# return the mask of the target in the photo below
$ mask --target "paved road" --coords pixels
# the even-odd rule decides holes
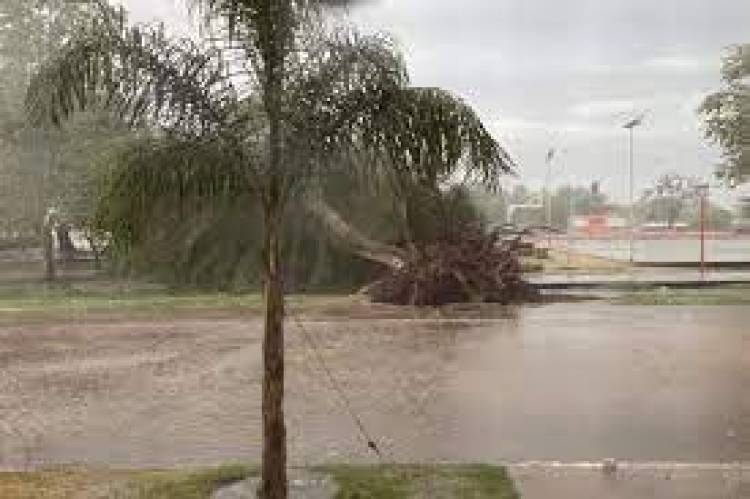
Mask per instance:
[[[750,311],[749,307],[628,307],[595,302],[509,309],[490,307],[480,312],[455,312],[441,319],[428,312],[413,317],[407,311],[385,319],[307,320],[304,324],[370,432],[392,461],[524,462],[529,460],[594,461],[609,457],[632,462],[726,463],[750,460]],[[69,463],[134,467],[213,464],[240,459],[260,459],[260,322],[239,319],[20,325],[0,329],[0,468],[10,469]],[[302,338],[300,328],[290,324],[288,350],[288,411],[290,455],[294,464],[349,461],[374,462]],[[547,472],[519,474],[519,483],[532,499],[551,486]],[[583,480],[576,474],[551,478],[571,491],[621,482],[602,482],[598,474]],[[699,483],[714,491],[725,482],[709,472]],[[633,479],[630,484],[654,482]]]
[[[736,269],[719,269],[709,268],[702,272],[698,269],[691,268],[657,267],[633,267],[623,271],[591,273],[572,272],[546,273],[531,273],[527,275],[527,280],[541,288],[553,289],[558,288],[615,287],[621,285],[648,286],[697,287],[704,285],[750,284],[750,270]]]

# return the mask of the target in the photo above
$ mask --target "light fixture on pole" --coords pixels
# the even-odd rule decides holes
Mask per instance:
[[[629,201],[630,205],[629,216],[629,223],[630,227],[629,236],[629,260],[632,265],[634,259],[634,238],[635,224],[634,201],[634,142],[633,137],[635,128],[643,124],[644,115],[640,115],[624,124],[623,128],[628,130],[629,134]]]

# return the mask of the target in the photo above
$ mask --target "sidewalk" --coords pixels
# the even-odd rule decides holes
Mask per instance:
[[[517,489],[524,499],[742,499],[750,498],[750,463],[734,464],[636,463],[619,464],[617,470],[611,473],[604,472],[600,464],[575,464],[535,464],[513,465],[509,467]]]
[[[556,289],[626,287],[696,287],[735,284],[750,284],[750,270],[737,270],[709,269],[703,274],[697,269],[663,268],[644,268],[634,267],[621,272],[607,273],[556,273],[528,274],[527,278],[530,283],[541,289]]]

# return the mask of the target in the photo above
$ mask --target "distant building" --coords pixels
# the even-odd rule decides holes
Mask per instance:
[[[579,235],[594,236],[610,236],[617,232],[626,229],[628,225],[626,219],[609,214],[596,214],[598,215],[575,216],[571,218],[573,230]]]

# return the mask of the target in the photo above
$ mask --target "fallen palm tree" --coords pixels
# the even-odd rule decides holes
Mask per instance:
[[[437,306],[451,303],[470,302],[512,303],[532,301],[537,298],[537,291],[523,280],[515,241],[501,241],[497,232],[486,233],[477,227],[463,231],[448,239],[439,240],[419,248],[414,248],[400,267],[389,269],[388,273],[379,280],[366,288],[365,292],[374,302],[420,306]]]
[[[371,240],[349,224],[332,208],[319,197],[307,205],[327,229],[363,258],[382,264],[387,269],[381,278],[361,291],[375,302],[419,306],[437,306],[451,303],[472,302],[511,303],[533,301],[538,298],[537,291],[523,279],[518,253],[519,242],[502,240],[498,231],[487,231],[479,224],[464,228],[430,242],[412,243],[399,247]]]

